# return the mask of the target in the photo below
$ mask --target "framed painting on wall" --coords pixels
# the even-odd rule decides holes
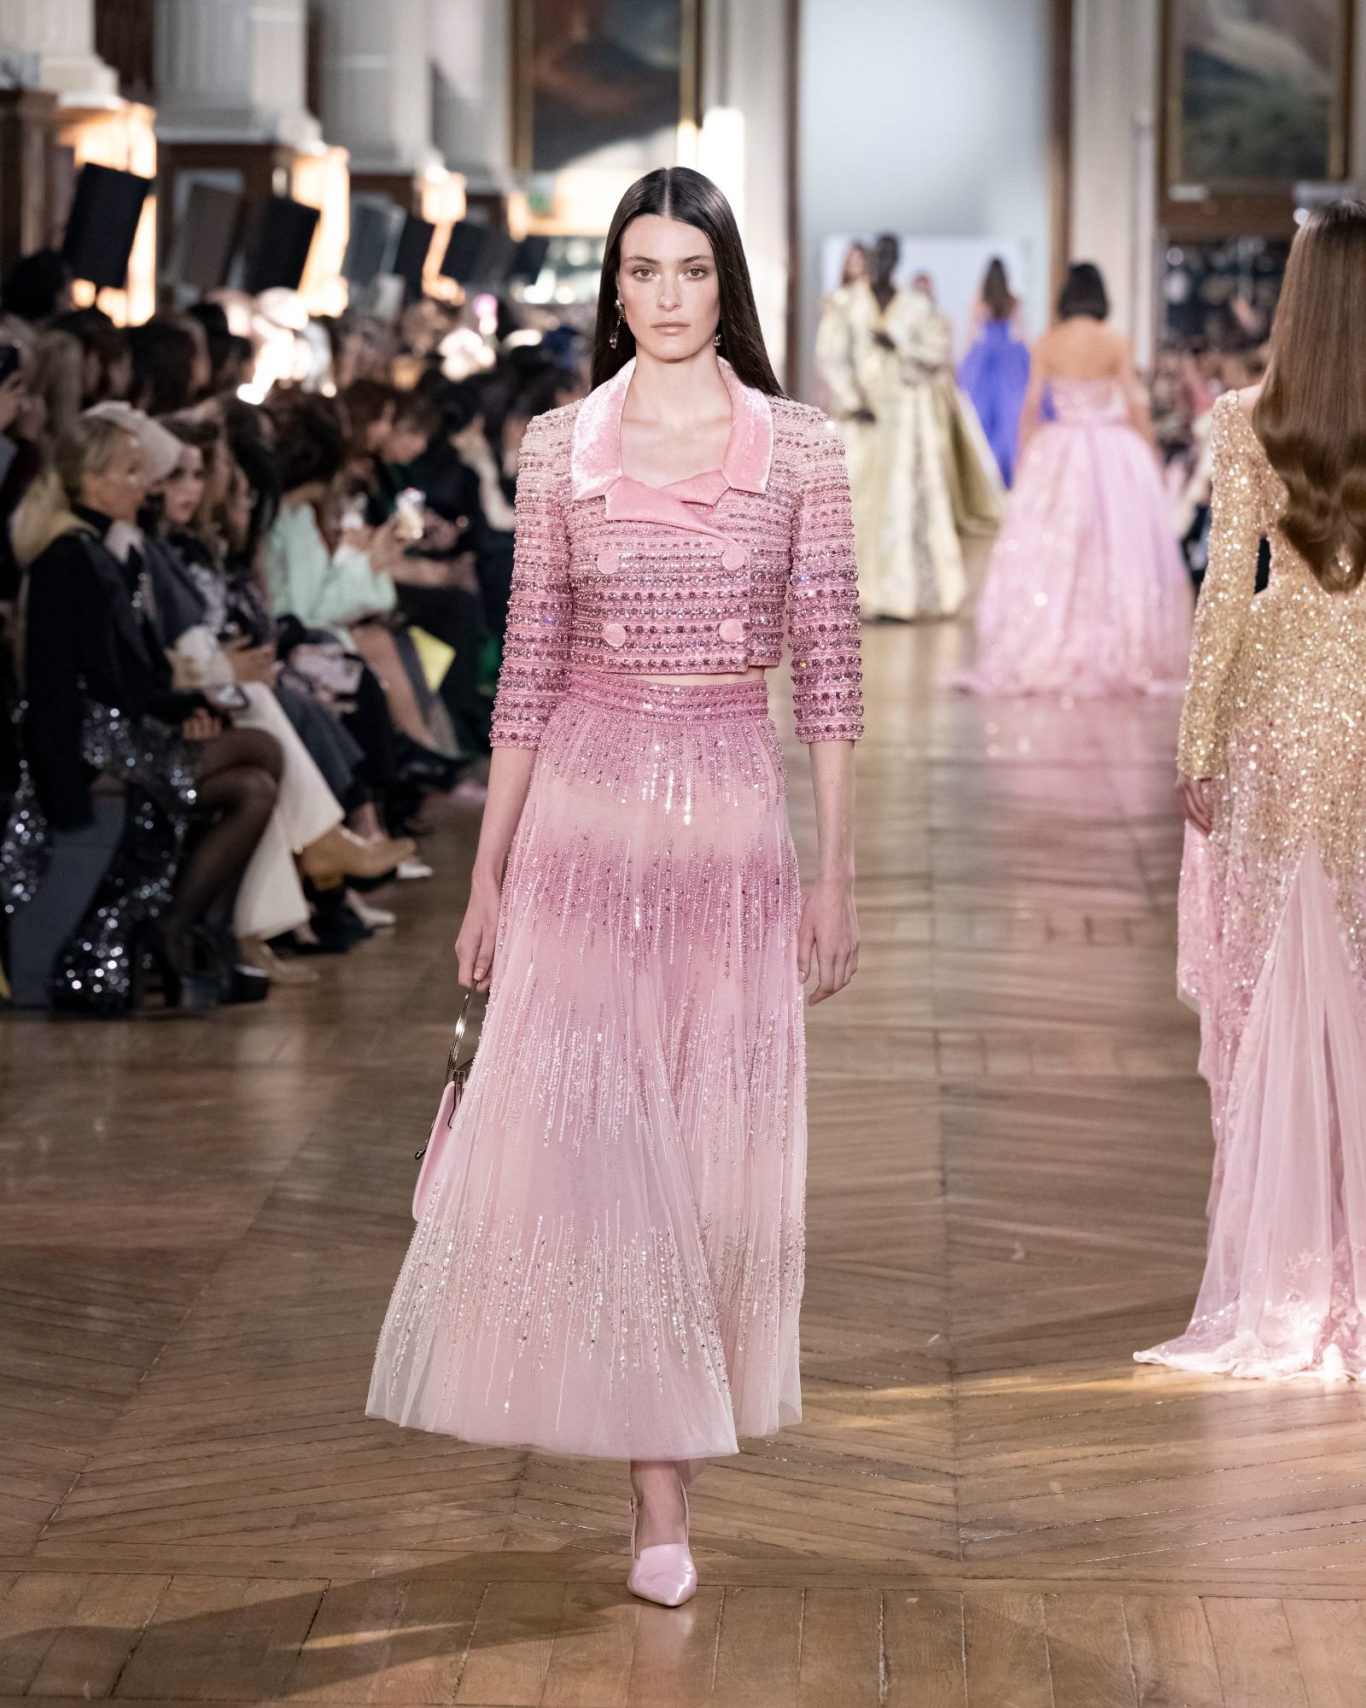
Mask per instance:
[[[679,161],[679,128],[699,122],[700,0],[508,0],[513,9],[513,70],[514,162],[518,170],[550,174],[572,167],[604,168],[637,174]]]
[[[1163,0],[1166,109],[1164,152],[1167,189],[1191,186],[1237,193],[1270,191],[1299,182],[1332,180],[1346,176],[1351,78],[1352,0]]]

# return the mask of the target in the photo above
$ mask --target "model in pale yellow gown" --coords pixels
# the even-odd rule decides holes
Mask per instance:
[[[872,280],[857,280],[832,292],[821,319],[816,342],[816,362],[845,442],[852,486],[861,607],[865,616],[910,619],[955,615],[967,592],[962,553],[954,512],[954,489],[939,392],[939,376],[952,361],[948,327],[924,292],[897,287],[880,302],[874,286],[887,287],[897,256],[895,240],[882,238],[875,247]]]

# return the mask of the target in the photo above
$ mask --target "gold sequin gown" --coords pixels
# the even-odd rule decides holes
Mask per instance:
[[[1366,786],[1361,739],[1366,726],[1366,583],[1349,593],[1327,592],[1278,529],[1286,495],[1236,395],[1220,398],[1213,417],[1214,491],[1209,566],[1198,609],[1178,759],[1184,775],[1213,779],[1213,833],[1188,829],[1180,898],[1180,986],[1201,1017],[1201,1070],[1210,1084],[1216,1154],[1210,1199],[1207,1266],[1192,1321],[1184,1335],[1136,1356],[1190,1370],[1250,1377],[1361,1378],[1366,1371],[1366,1064]],[[1254,593],[1258,544],[1265,535],[1272,545],[1272,575],[1265,592]]]

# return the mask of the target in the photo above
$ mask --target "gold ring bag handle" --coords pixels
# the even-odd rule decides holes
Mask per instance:
[[[475,1064],[475,1051],[461,1061],[465,1031],[470,1023],[470,1005],[475,997],[475,991],[466,991],[456,1019],[456,1031],[451,1039],[451,1051],[446,1058],[446,1085],[442,1086],[441,1103],[427,1141],[412,1159],[421,1164],[413,1194],[413,1221],[422,1219],[422,1209],[441,1167],[441,1160],[471,1069]]]

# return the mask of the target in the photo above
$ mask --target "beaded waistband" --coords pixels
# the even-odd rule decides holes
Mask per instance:
[[[673,721],[712,721],[720,719],[763,719],[769,714],[766,677],[711,684],[684,684],[575,668],[570,671],[565,697],[581,704]]]

